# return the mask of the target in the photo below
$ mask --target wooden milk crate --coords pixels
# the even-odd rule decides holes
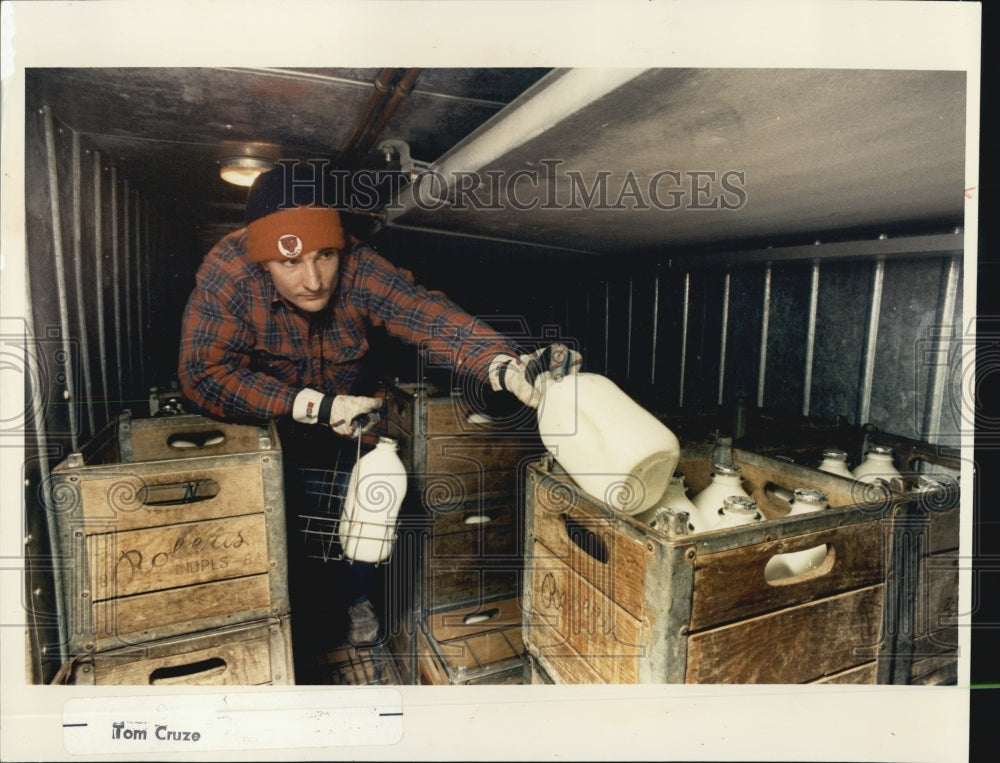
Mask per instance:
[[[472,501],[517,491],[516,476],[526,462],[544,452],[532,411],[523,407],[517,412],[484,419],[486,405],[472,403],[459,391],[449,392],[433,385],[397,382],[387,387],[387,435],[398,440],[400,457],[410,474],[413,493],[427,510],[449,511]]]
[[[133,420],[127,411],[52,471],[51,491],[57,531],[56,548],[65,565],[57,571],[57,591],[63,603],[62,627],[70,655],[111,649],[288,613],[286,538],[281,452],[275,428],[224,424],[193,415]]]
[[[868,448],[875,445],[892,447],[895,466],[903,476],[889,481],[889,487],[901,507],[893,543],[894,553],[890,565],[895,577],[889,590],[897,601],[891,603],[887,634],[893,641],[891,652],[894,656],[891,683],[954,683],[957,679],[958,643],[957,616],[960,519],[960,490],[957,476],[961,469],[960,450],[881,431],[872,426],[856,427],[842,424],[824,431],[814,428],[800,431],[792,441],[781,444],[758,435],[755,450],[811,467],[819,463],[825,448],[837,448],[848,452],[850,466],[856,466]],[[935,479],[940,487],[927,491],[919,490],[921,475]],[[871,490],[859,485],[858,491]]]
[[[294,684],[292,652],[289,618],[285,616],[220,628],[77,657],[68,665],[66,682],[74,684],[163,686],[168,685],[283,685]]]
[[[887,682],[890,661],[883,658],[882,623],[893,502],[858,504],[851,493],[854,482],[735,449],[733,461],[742,468],[745,489],[756,499],[767,520],[748,526],[691,534],[680,518],[662,532],[628,516],[616,514],[581,491],[550,457],[529,465],[527,478],[524,637],[528,652],[553,681],[561,683],[721,683]],[[763,576],[766,563],[775,555],[823,545],[830,550],[818,569],[794,578],[768,583]],[[784,517],[787,507],[772,506],[763,487],[772,481],[792,490],[806,486],[826,492],[831,508],[822,512]],[[679,466],[693,495],[708,485],[711,467],[708,449],[684,451]]]
[[[522,684],[524,677],[524,646],[521,636],[521,605],[517,597],[437,612],[420,623],[417,634],[417,662],[419,683],[433,685],[466,684]]]

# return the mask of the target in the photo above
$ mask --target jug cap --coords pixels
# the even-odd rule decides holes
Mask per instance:
[[[680,483],[684,482],[684,477],[683,473],[678,470],[675,470],[671,478],[671,483]]]
[[[826,505],[828,500],[827,494],[819,490],[811,488],[799,488],[794,490],[794,501],[812,505]]]
[[[846,461],[847,456],[847,452],[843,450],[834,448],[824,449],[822,454],[824,459],[832,459]]]
[[[739,495],[726,497],[723,502],[723,511],[730,513],[747,514],[757,513],[757,503],[751,498]]]
[[[927,475],[919,475],[916,486],[918,491],[944,490],[947,486],[947,482]]]
[[[720,475],[727,475],[731,476],[740,475],[742,470],[740,466],[733,464],[714,463],[713,466],[713,474]]]
[[[868,451],[869,454],[887,455],[891,456],[893,454],[893,450],[890,446],[877,445],[873,445]]]
[[[391,437],[385,436],[379,436],[377,443],[379,445],[390,445],[395,448],[398,447],[398,443],[396,439]]]

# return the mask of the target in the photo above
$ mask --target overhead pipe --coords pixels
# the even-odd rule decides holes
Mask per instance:
[[[372,120],[383,107],[392,90],[393,82],[397,75],[397,69],[390,67],[382,70],[373,82],[373,90],[363,112],[358,119],[352,132],[336,157],[336,162],[340,163],[354,152],[356,144]]]
[[[401,105],[402,101],[412,92],[418,77],[422,70],[421,68],[408,68],[394,86],[388,101],[377,116],[365,136],[354,150],[358,156],[363,156],[372,146],[397,108]]]
[[[479,170],[498,158],[544,132],[591,103],[621,87],[643,73],[647,69],[625,69],[574,68],[554,71],[527,90],[455,147],[429,166],[426,172],[439,174],[449,186],[454,173]],[[397,198],[388,208],[387,222],[391,223],[419,205],[413,189],[421,184],[417,181],[402,188]]]

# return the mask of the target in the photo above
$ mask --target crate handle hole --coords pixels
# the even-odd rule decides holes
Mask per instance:
[[[494,608],[481,612],[473,613],[466,615],[463,619],[463,624],[472,625],[483,623],[494,619],[499,616],[500,611],[499,608]]]
[[[222,658],[215,657],[185,664],[155,669],[150,675],[150,685],[162,684],[185,683],[195,679],[201,679],[222,674],[227,668],[227,663]]]
[[[776,586],[794,585],[826,575],[833,569],[836,559],[836,552],[834,546],[827,544],[821,544],[814,547],[801,550],[777,554],[770,559],[765,566],[764,573],[765,580],[769,585]]]
[[[573,543],[588,555],[603,564],[607,564],[610,557],[606,543],[597,533],[567,516],[564,518],[567,535]]]
[[[219,483],[212,479],[203,479],[160,485],[145,485],[139,492],[138,498],[144,506],[155,507],[193,504],[215,498],[220,492]]]
[[[211,447],[220,445],[225,442],[226,437],[222,431],[218,430],[210,430],[199,432],[181,432],[175,433],[169,436],[167,442],[168,446],[172,448],[184,450]]]
[[[486,524],[494,520],[493,516],[485,512],[473,513],[466,516],[463,520],[465,524],[474,525]]]

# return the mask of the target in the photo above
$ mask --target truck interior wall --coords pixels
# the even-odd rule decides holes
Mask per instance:
[[[51,498],[48,487],[49,470],[89,439],[123,409],[148,410],[149,386],[166,384],[175,373],[180,317],[198,262],[176,208],[149,193],[139,180],[119,171],[112,157],[101,156],[44,104],[33,104],[26,109],[25,143],[28,310],[24,316],[5,318],[5,330],[19,334],[25,350],[25,529],[26,556],[25,605],[33,624],[28,674],[36,681],[49,681],[62,653],[56,628],[58,613],[51,566],[47,561]]]
[[[649,409],[663,415],[717,408],[743,396],[748,404],[831,419],[841,416],[856,424],[871,423],[886,431],[948,445],[959,445],[956,408],[962,380],[949,373],[944,340],[962,336],[961,259],[954,253],[901,255],[882,260],[833,258],[771,263],[758,259],[723,265],[699,261],[696,251],[683,257],[591,254],[390,228],[375,235],[374,243],[393,261],[412,270],[420,283],[437,289],[530,347],[559,337],[579,344],[588,370],[606,374]],[[26,108],[26,193],[29,313],[12,319],[22,333],[28,359],[25,418],[26,554],[25,605],[33,622],[30,674],[35,681],[47,682],[59,662],[57,598],[49,569],[47,477],[49,470],[123,409],[147,410],[149,387],[167,384],[175,372],[180,317],[204,250],[176,193],[164,192],[157,182],[119,170],[113,157],[101,156],[43,103]],[[419,368],[411,351],[386,340],[377,348],[381,368],[387,375],[410,376]]]

